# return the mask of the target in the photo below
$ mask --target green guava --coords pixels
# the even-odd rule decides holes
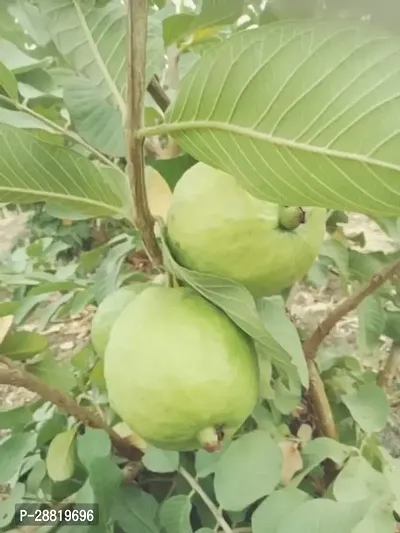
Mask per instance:
[[[201,447],[211,452],[219,449],[223,438],[232,436],[252,412],[258,397],[259,371],[253,343],[229,318],[224,312],[189,288],[151,287],[140,294],[123,310],[114,323],[106,349],[104,363],[104,375],[111,406],[126,424],[146,442],[162,449],[180,451],[197,449]]]
[[[110,333],[116,319],[123,309],[143,290],[149,287],[149,283],[134,283],[120,288],[110,294],[102,300],[96,311],[92,322],[91,333],[91,338],[94,349],[99,356],[103,357]]]
[[[175,187],[171,204],[167,217],[167,240],[173,256],[182,266],[204,273],[228,278],[242,284],[257,298],[279,293],[305,276],[315,260],[324,239],[326,210],[322,208],[309,208],[283,207],[257,199],[242,188],[232,176],[202,163],[197,163],[185,172]]]

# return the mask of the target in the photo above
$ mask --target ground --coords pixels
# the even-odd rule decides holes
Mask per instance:
[[[293,295],[292,312],[296,320],[310,332],[334,305],[343,298],[339,283],[333,278],[327,290],[321,291],[307,289],[303,286],[299,286]],[[55,347],[59,357],[65,357],[79,345],[84,343],[88,336],[89,332],[92,309],[89,308],[85,313],[72,317],[67,321],[51,323],[45,331],[49,336],[50,344]],[[358,214],[351,214],[346,229],[346,233],[356,233],[364,232],[367,244],[364,251],[390,251],[394,248],[391,240],[381,231],[379,227],[367,218]],[[26,232],[25,224],[26,216],[20,213],[11,213],[4,211],[3,216],[0,220],[0,254],[10,249],[18,238]],[[327,341],[337,346],[341,346],[346,353],[351,353],[355,346],[357,329],[357,315],[353,313],[344,318],[335,328]],[[0,385],[0,404],[3,409],[23,404],[32,395],[27,391]],[[400,421],[385,432],[385,444],[397,455]],[[377,368],[382,360],[387,356],[388,341],[382,338],[382,346],[378,357],[374,356],[373,360],[363,361],[368,365]],[[395,420],[397,412],[392,412]],[[31,323],[28,327],[35,328]]]

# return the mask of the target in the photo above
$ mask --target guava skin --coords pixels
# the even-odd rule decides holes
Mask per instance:
[[[222,428],[225,437],[229,437],[240,427],[253,410],[258,397],[259,371],[253,342],[219,309],[189,288],[151,287],[143,292],[121,312],[114,324],[105,353],[104,374],[111,406],[126,424],[148,443],[165,450],[186,451],[200,448],[199,435],[209,428]]]
[[[181,177],[174,190],[172,201],[167,217],[167,240],[172,253],[177,262],[185,267],[199,272],[228,278],[243,285],[256,297],[261,297],[279,293],[304,277],[312,265],[324,240],[325,230],[326,210],[322,208],[302,208],[305,212],[305,223],[294,224],[294,230],[281,227],[279,218],[282,211],[280,206],[257,199],[242,188],[231,175],[202,163],[196,163]]]
[[[134,283],[129,285],[121,287],[116,290],[103,299],[97,309],[92,322],[91,335],[92,344],[97,354],[103,358],[105,350],[109,338],[110,332],[116,319],[119,314],[141,291],[150,286],[148,283]]]

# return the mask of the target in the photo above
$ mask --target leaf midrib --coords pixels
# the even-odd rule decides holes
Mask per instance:
[[[207,129],[217,130],[244,136],[250,138],[267,142],[271,144],[322,155],[329,157],[354,161],[359,162],[368,166],[377,166],[400,172],[400,166],[366,156],[349,152],[345,152],[329,148],[306,144],[274,136],[270,134],[254,130],[246,127],[233,124],[215,121],[200,120],[198,121],[191,121],[173,122],[141,129],[137,132],[137,136],[141,138],[172,133],[186,130]]]
[[[82,197],[78,197],[73,195],[67,195],[59,193],[48,192],[41,190],[33,190],[28,188],[6,187],[0,186],[0,191],[9,192],[13,193],[18,192],[22,194],[27,194],[35,196],[52,198],[57,198],[66,200],[70,202],[76,202],[82,204],[87,204],[92,206],[103,207],[110,211],[121,214],[122,209],[116,207],[106,203]]]

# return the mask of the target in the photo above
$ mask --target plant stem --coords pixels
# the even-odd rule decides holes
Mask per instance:
[[[127,96],[127,107],[125,121],[125,132],[127,148],[127,167],[136,213],[136,225],[142,236],[145,249],[150,259],[155,266],[160,266],[162,262],[162,254],[154,232],[154,221],[149,208],[146,189],[143,140],[137,138],[136,133],[142,126],[145,89],[146,36],[147,32],[147,0],[127,0],[128,20]]]
[[[339,321],[350,312],[357,308],[360,303],[369,295],[391,278],[400,275],[400,260],[384,268],[381,272],[376,274],[357,291],[342,302],[322,321],[311,335],[303,344],[303,349],[307,360],[314,359],[321,344],[325,338]]]
[[[204,491],[196,479],[184,468],[180,467],[178,471],[187,482],[192,489],[200,496],[211,512],[215,518],[224,533],[233,533],[232,529],[226,521],[219,511],[217,507]]]
[[[140,450],[134,447],[123,439],[95,412],[91,409],[80,405],[69,395],[49,385],[27,371],[22,364],[17,363],[6,357],[2,356],[0,362],[9,368],[0,368],[0,383],[3,384],[18,387],[22,387],[34,393],[38,394],[41,398],[54,404],[61,410],[71,415],[84,424],[96,428],[103,429],[109,436],[116,451],[122,456],[126,457],[132,461],[136,461],[140,459],[143,454]]]
[[[400,362],[400,341],[393,341],[387,358],[383,367],[378,374],[377,379],[377,384],[381,387],[386,390],[391,386],[393,379]]]
[[[72,131],[68,130],[34,111],[25,105],[3,95],[0,95],[0,101],[14,106],[18,110],[23,112],[33,117],[57,132],[79,144],[84,147],[101,162],[108,166],[112,167],[120,172],[122,171],[119,167],[100,152],[94,148],[83,139],[79,135]]]

